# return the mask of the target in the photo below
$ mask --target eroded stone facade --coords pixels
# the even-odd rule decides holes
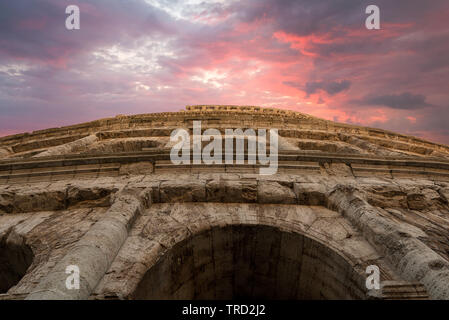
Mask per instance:
[[[340,124],[285,110],[231,106],[188,106],[185,111],[110,118],[83,124],[0,138],[0,298],[7,299],[227,299],[233,298],[308,299],[449,299],[449,147],[386,131]],[[258,165],[173,165],[170,160],[170,133],[177,128],[192,129],[192,120],[202,120],[202,128],[279,128],[279,162],[277,175],[259,176]],[[365,285],[367,265],[377,265],[381,271],[382,290],[368,291]],[[80,269],[80,290],[66,290],[67,265],[77,265]]]

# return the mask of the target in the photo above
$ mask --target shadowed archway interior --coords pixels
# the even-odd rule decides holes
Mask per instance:
[[[10,232],[8,237],[0,238],[0,294],[5,293],[12,287],[18,283],[26,273],[33,260],[34,256],[33,252],[29,246],[24,243],[23,239]]]
[[[163,255],[146,273],[132,295],[134,299],[337,299],[365,299],[365,292],[363,288],[364,280],[361,275],[356,272],[348,261],[332,249],[315,240],[301,234],[282,231],[274,227],[259,225],[239,225],[214,228],[194,235],[176,244]]]

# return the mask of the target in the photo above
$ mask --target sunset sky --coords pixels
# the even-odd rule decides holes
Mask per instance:
[[[449,0],[297,0],[293,1],[269,0],[225,1],[207,0],[122,0],[1,0],[0,5],[0,135],[5,135],[78,123],[121,114],[147,113],[179,110],[190,104],[236,104],[283,108],[302,112],[330,120],[391,130],[424,138],[432,141],[449,144]],[[81,13],[81,29],[69,31],[65,27],[65,7],[71,4],[79,5]],[[366,30],[365,25],[365,9],[370,3],[380,7],[381,30]]]

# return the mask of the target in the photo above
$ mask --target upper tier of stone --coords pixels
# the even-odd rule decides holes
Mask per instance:
[[[318,150],[339,153],[343,152],[395,156],[401,154],[415,156],[428,156],[449,159],[449,147],[445,145],[434,143],[418,138],[384,130],[333,122],[290,110],[286,110],[253,106],[215,105],[194,105],[178,112],[170,112],[143,114],[126,116],[122,115],[74,125],[13,135],[0,138],[0,159],[33,156],[37,154],[54,155],[58,153],[54,148],[60,146],[68,146],[70,152],[64,151],[66,154],[78,149],[77,141],[93,145],[94,149],[90,148],[84,149],[101,153],[110,150],[137,151],[151,147],[168,147],[167,139],[174,128],[191,128],[194,120],[202,120],[202,128],[279,128],[279,135],[284,138],[285,146],[290,144],[295,146],[288,150]],[[128,144],[117,149],[105,148],[103,140],[115,141],[121,139],[141,139],[137,141],[132,141],[132,147]],[[141,140],[152,138],[151,142]]]
[[[188,105],[185,110],[192,112],[215,112],[219,111],[232,112],[249,112],[259,114],[268,114],[287,115],[311,119],[315,117],[313,117],[302,113],[289,110],[280,109],[272,108],[262,108],[258,106],[249,106],[227,105]]]

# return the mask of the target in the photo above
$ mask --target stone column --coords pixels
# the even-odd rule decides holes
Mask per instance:
[[[28,300],[42,300],[51,299],[60,300],[87,299],[98,283],[107,271],[118,252],[128,236],[128,232],[137,217],[151,202],[150,193],[148,189],[143,190],[135,189],[123,189],[116,194],[109,209],[105,214],[105,216],[95,223],[89,230],[78,242],[56,265],[50,273],[43,278],[33,291],[25,298]],[[67,266],[78,266],[80,273],[80,285],[79,289],[68,289],[66,285],[66,280],[71,274],[66,272]]]
[[[407,281],[418,282],[425,286],[428,293],[431,299],[449,299],[449,263],[442,257],[417,238],[424,235],[422,230],[406,224],[400,224],[381,216],[377,209],[369,204],[358,191],[356,188],[348,186],[338,185],[328,195],[328,206],[338,211],[358,228],[369,242],[378,250],[385,255],[395,268]]]

